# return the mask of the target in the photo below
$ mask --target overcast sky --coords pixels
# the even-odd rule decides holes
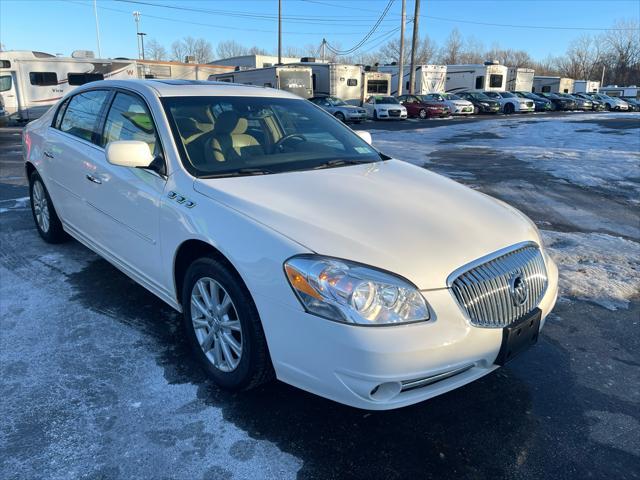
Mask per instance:
[[[571,40],[585,33],[600,33],[597,29],[608,28],[618,19],[638,20],[640,16],[640,0],[515,0],[491,1],[477,0],[422,0],[421,5],[420,33],[428,35],[441,45],[452,28],[457,27],[465,37],[473,37],[488,48],[497,43],[504,47],[526,50],[536,59],[563,53]],[[141,30],[147,34],[146,39],[156,38],[169,50],[171,42],[184,36],[203,37],[210,41],[214,48],[219,41],[234,39],[248,47],[255,45],[275,52],[277,44],[277,0],[142,0],[138,1],[98,0],[98,13],[103,57],[135,57],[137,53],[135,24],[132,13],[135,9],[141,12]],[[75,49],[97,50],[93,0],[0,0],[0,41],[7,50],[37,50],[68,55]],[[296,46],[319,45],[323,37],[333,44],[346,49],[358,43],[369,31],[387,5],[389,0],[283,0],[283,44]],[[394,34],[400,23],[401,0],[395,0],[385,18],[360,52],[376,49]],[[407,14],[412,17],[414,0],[407,0]]]

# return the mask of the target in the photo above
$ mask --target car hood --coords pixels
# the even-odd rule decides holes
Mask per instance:
[[[358,107],[353,105],[340,105],[340,106],[333,107],[335,108],[350,111],[358,111],[362,110],[362,107]]]
[[[466,100],[450,100],[450,102],[457,106],[462,107],[468,106],[472,106],[472,103]]]
[[[448,275],[461,266],[504,247],[530,240],[540,243],[537,231],[531,222],[516,210],[498,201],[430,171],[402,161],[390,161],[327,169],[267,175],[212,179],[197,179],[194,184],[195,190],[267,226],[316,253],[351,260],[391,271],[408,279],[421,289],[445,288]]]
[[[378,108],[397,108],[402,109],[406,108],[402,105],[400,104],[375,104],[375,107]]]

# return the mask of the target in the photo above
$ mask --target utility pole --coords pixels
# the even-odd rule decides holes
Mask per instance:
[[[323,38],[320,49],[321,59],[321,60],[324,64],[326,53],[325,54],[326,47],[326,40],[327,39]]]
[[[415,86],[415,60],[418,37],[419,18],[420,12],[420,0],[415,0],[415,6],[413,22],[412,51],[411,49],[411,63],[409,91],[410,94],[414,94]]]
[[[144,43],[144,37],[146,34],[147,33],[140,32],[136,34],[140,37],[141,49],[141,56],[142,60],[145,60]]]
[[[278,0],[278,64],[282,64],[282,40],[281,19],[281,13],[282,1]]]
[[[99,29],[99,25],[97,7],[97,0],[94,0],[93,4],[94,8],[95,23],[96,27],[97,44],[98,54],[98,58],[102,58],[101,51],[100,33]]]
[[[603,65],[602,69],[602,73],[600,87],[604,87],[605,68],[605,65]]]
[[[134,10],[133,15],[136,24],[137,44],[138,52],[138,56],[139,60],[141,58],[140,41],[140,34],[139,25],[141,13],[140,11],[135,11]]]
[[[402,0],[401,18],[400,37],[399,55],[398,66],[398,83],[397,94],[398,96],[402,95],[403,91],[404,75],[404,36],[405,32],[406,10],[406,0]]]

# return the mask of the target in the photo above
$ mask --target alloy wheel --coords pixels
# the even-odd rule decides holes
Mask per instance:
[[[204,277],[198,280],[192,289],[191,298],[191,318],[196,338],[203,352],[214,367],[223,372],[230,372],[236,369],[242,357],[243,347],[242,329],[235,306],[229,294],[215,279]]]
[[[34,211],[38,227],[45,233],[49,232],[50,224],[50,216],[49,207],[43,184],[42,184],[40,180],[36,180],[33,185],[32,192],[33,199],[32,197]]]
[[[425,119],[427,117],[427,113],[425,109],[421,109],[419,112],[419,116],[421,119]]]

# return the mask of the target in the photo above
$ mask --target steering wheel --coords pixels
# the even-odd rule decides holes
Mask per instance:
[[[306,137],[304,135],[297,133],[291,133],[293,134],[289,134],[285,135],[280,139],[273,145],[273,151],[277,151],[283,148],[284,143],[294,138],[298,139],[302,142],[307,141]]]

